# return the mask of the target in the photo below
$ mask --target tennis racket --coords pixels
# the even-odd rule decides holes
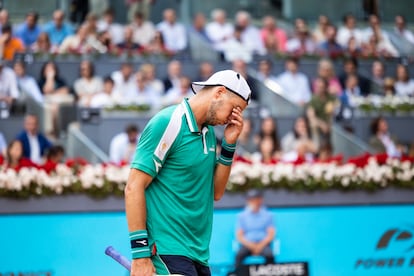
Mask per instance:
[[[128,259],[115,249],[111,246],[108,246],[105,251],[105,254],[111,257],[112,258],[127,269],[129,272],[131,269],[131,263]],[[177,274],[172,274],[168,276],[181,276],[183,275]],[[160,275],[155,275],[154,273],[154,276],[162,276]]]
[[[111,257],[116,261],[123,266],[129,271],[131,270],[131,263],[126,257],[122,255],[115,249],[112,246],[108,246],[105,251],[105,254]]]

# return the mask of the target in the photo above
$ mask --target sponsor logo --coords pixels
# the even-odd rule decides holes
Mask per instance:
[[[380,255],[381,257],[360,258],[355,261],[355,269],[361,270],[391,268],[414,268],[414,230],[403,228],[392,228],[385,231],[379,238],[375,246],[375,255]]]

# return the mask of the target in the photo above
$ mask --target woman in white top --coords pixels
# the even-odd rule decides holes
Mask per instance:
[[[396,81],[394,86],[396,91],[396,95],[401,96],[414,96],[414,80],[410,78],[408,70],[408,68],[402,64],[398,64],[396,68]]]
[[[78,98],[78,104],[82,106],[89,106],[90,101],[93,96],[98,93],[102,91],[103,87],[102,79],[94,75],[94,67],[91,61],[87,60],[83,60],[80,64],[80,78],[74,82],[74,90]]]

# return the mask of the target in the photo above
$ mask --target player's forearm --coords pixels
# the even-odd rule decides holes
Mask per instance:
[[[214,200],[220,200],[221,198],[224,194],[229,177],[231,170],[231,166],[228,166],[218,163],[216,167],[214,178]]]
[[[126,214],[128,225],[129,232],[146,229],[146,211],[145,188],[149,184],[148,179],[144,179],[146,178],[145,174],[134,169],[131,170],[125,190],[125,204]]]

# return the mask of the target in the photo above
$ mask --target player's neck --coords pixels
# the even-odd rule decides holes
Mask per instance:
[[[203,129],[202,128],[202,125],[205,123],[207,116],[208,105],[204,98],[197,95],[196,95],[191,98],[190,98],[188,102],[190,107],[192,111],[197,124],[199,130]]]

